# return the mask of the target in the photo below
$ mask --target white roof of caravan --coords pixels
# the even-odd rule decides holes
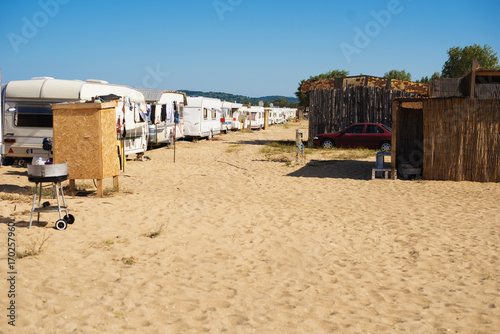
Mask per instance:
[[[31,99],[62,100],[79,100],[81,87],[84,85],[84,81],[70,80],[46,79],[38,79],[34,80],[30,80],[12,81],[7,84],[6,93],[6,99]]]
[[[187,101],[188,107],[199,107],[197,108],[204,106],[210,108],[215,108],[220,109],[222,104],[223,103],[219,100],[221,99],[210,98],[199,96],[195,97],[187,97]]]
[[[175,91],[164,91],[161,96],[161,97],[158,102],[161,104],[166,103],[172,102],[174,101],[178,103],[183,103],[187,102],[184,93]]]
[[[40,78],[31,80],[12,81],[7,84],[6,95],[6,99],[40,100],[55,101],[66,100],[70,101],[89,100],[93,97],[103,95],[112,94],[129,97],[131,101],[144,103],[144,97],[142,93],[129,87],[104,83],[93,81],[86,82],[77,80],[69,80]]]
[[[264,112],[264,107],[256,106],[251,106],[250,109],[251,112]]]
[[[88,100],[92,99],[92,97],[103,95],[113,94],[124,97],[128,97],[133,102],[141,103],[145,103],[144,95],[139,91],[126,86],[116,85],[111,84],[91,83],[84,83],[86,84],[82,87],[80,95],[81,99]]]
[[[161,104],[170,102],[175,101],[179,103],[183,103],[187,106],[186,94],[183,92],[171,90],[166,90],[146,88],[136,88],[144,95],[146,102],[152,103],[153,102],[157,102]]]

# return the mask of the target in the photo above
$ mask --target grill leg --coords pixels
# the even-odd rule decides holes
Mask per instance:
[[[38,183],[36,183],[34,193],[33,203],[32,206],[31,215],[30,219],[29,228],[31,228],[33,217],[33,215],[35,207],[36,200],[38,187]]]
[[[60,189],[63,202],[63,206],[65,207],[66,215],[70,215],[69,214],[65,200],[62,184],[63,183],[59,182]]]
[[[55,183],[56,192],[58,208],[59,215],[59,219],[62,219],[61,206],[60,207],[59,191],[59,183]]]
[[[43,183],[41,181],[39,184],[39,193],[38,206],[39,208],[41,204],[42,192],[42,187]],[[39,223],[40,216],[40,212],[38,212],[37,215],[37,223]]]

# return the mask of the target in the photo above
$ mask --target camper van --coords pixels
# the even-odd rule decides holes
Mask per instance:
[[[218,99],[202,97],[187,97],[187,105],[184,109],[184,136],[190,138],[199,138],[206,137],[210,139],[216,134],[220,134],[221,130],[221,121],[220,123],[222,102]]]
[[[3,137],[3,125],[4,127],[3,120],[3,114],[4,102],[3,104],[4,88],[6,86],[1,83],[1,69],[0,71],[0,166],[2,165],[3,161],[4,150]]]
[[[67,102],[83,102],[113,94],[119,100],[116,109],[117,132],[122,134],[124,144],[125,154],[143,154],[147,148],[147,122],[145,118],[146,106],[143,93],[125,86],[114,85],[98,80],[63,80],[44,77],[18,81],[10,81],[5,88],[5,97],[3,118],[5,152],[4,161],[11,163],[18,159],[19,165],[23,165],[31,158],[38,155],[47,155],[51,156],[51,152],[43,151],[42,144],[44,139],[53,137],[52,124],[52,111],[51,104]]]
[[[143,93],[147,104],[149,129],[149,144],[152,146],[163,144],[173,144],[175,133],[175,141],[184,137],[183,130],[183,122],[184,108],[187,104],[187,99],[185,93],[176,91],[149,89],[137,89]],[[176,122],[175,115],[179,115]]]
[[[220,120],[221,124],[221,132],[226,133],[227,133],[232,130],[233,114],[233,109],[232,105],[234,105],[230,102],[224,101],[222,103],[222,112]]]
[[[264,117],[265,111],[263,107],[257,106],[253,106],[249,108],[249,109],[251,120],[251,129],[260,129],[264,128]]]
[[[243,125],[242,120],[243,113],[241,109],[243,105],[239,103],[232,103],[232,125],[231,129],[234,130],[239,130],[241,129]]]

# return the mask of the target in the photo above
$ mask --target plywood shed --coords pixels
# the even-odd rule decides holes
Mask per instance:
[[[116,101],[104,103],[68,103],[52,105],[53,113],[53,134],[54,138],[53,153],[55,163],[63,163],[68,162],[68,171],[70,182],[70,186],[74,191],[75,179],[97,179],[97,197],[103,197],[103,180],[112,176],[115,190],[118,190],[119,185],[118,180],[119,166],[116,131]]]
[[[395,99],[393,109],[392,154],[392,163],[393,176],[396,169],[401,176],[401,171],[407,166],[421,168],[423,179],[430,180],[472,181],[487,182],[500,182],[500,99],[475,99],[454,97],[452,98]]]

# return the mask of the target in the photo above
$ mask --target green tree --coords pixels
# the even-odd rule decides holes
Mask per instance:
[[[336,78],[340,78],[345,77],[349,75],[349,71],[343,70],[332,70],[328,72],[314,76],[310,76],[308,80],[301,80],[299,84],[297,92],[295,94],[299,100],[299,105],[303,107],[309,107],[309,93],[304,93],[301,91],[304,83],[307,81],[317,81],[325,79]]]
[[[405,70],[399,71],[401,70],[390,70],[390,71],[385,73],[383,77],[385,78],[392,79],[402,80],[407,81],[411,81],[411,74],[406,72]]]
[[[265,108],[270,107],[270,102],[266,100],[265,102],[264,100],[264,107],[267,107]]]
[[[427,83],[428,83],[433,80],[439,78],[441,78],[441,74],[438,72],[434,72],[430,79],[428,76],[423,77],[418,81],[416,82]]]
[[[276,107],[287,107],[291,104],[290,103],[288,99],[284,97],[281,97],[277,99],[272,101],[273,105]]]
[[[452,47],[447,52],[449,57],[443,66],[442,71],[442,78],[459,78],[471,71],[473,59],[477,60],[479,66],[485,69],[489,69],[496,70],[500,69],[497,54],[490,46],[486,45],[482,46],[476,44],[462,48],[458,47]]]

